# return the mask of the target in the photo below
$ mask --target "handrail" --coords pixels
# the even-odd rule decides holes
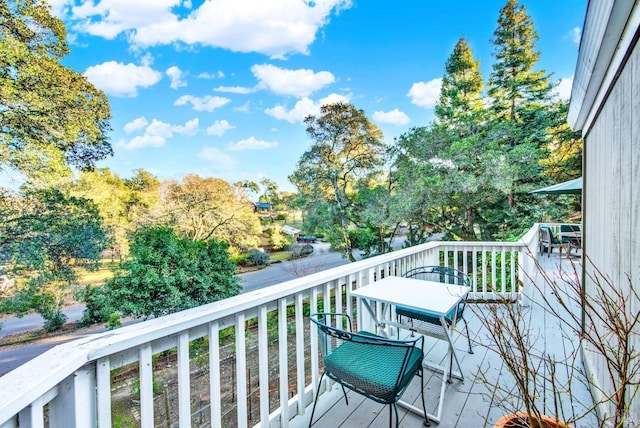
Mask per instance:
[[[152,356],[172,348],[177,350],[178,415],[180,427],[188,427],[191,423],[189,344],[202,337],[217,338],[209,341],[210,403],[209,413],[214,425],[221,425],[222,411],[221,392],[225,382],[220,375],[220,345],[217,339],[220,331],[228,327],[235,329],[236,390],[236,426],[249,426],[246,403],[252,393],[247,387],[247,320],[257,320],[258,361],[260,402],[258,419],[289,419],[304,412],[316,389],[318,380],[317,343],[307,334],[308,322],[304,314],[306,309],[317,310],[320,304],[326,309],[353,312],[356,300],[350,296],[350,291],[388,275],[399,275],[412,267],[444,263],[468,273],[473,283],[471,297],[489,299],[496,296],[517,298],[519,291],[517,279],[521,276],[528,249],[532,247],[538,229],[536,224],[519,242],[432,242],[400,250],[319,272],[202,306],[59,345],[12,371],[0,377],[0,426],[31,426],[31,422],[41,420],[46,411],[50,426],[80,427],[87,426],[111,426],[111,377],[113,370],[134,363],[138,364],[140,391],[140,422],[142,426],[153,426],[154,409]],[[270,390],[267,373],[269,366],[268,355],[277,354],[280,392],[277,398]],[[278,349],[270,349],[267,335],[268,315],[277,318]],[[296,355],[289,355],[287,343],[295,335]],[[311,358],[311,369],[305,367],[305,358]],[[292,312],[295,316],[289,322],[287,312]],[[275,409],[269,398],[277,402]]]

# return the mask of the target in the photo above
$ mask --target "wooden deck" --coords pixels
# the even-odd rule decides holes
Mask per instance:
[[[432,421],[432,426],[442,427],[490,427],[507,411],[493,385],[497,379],[504,386],[510,377],[500,357],[493,351],[482,345],[487,339],[487,331],[482,328],[477,317],[486,307],[478,303],[467,307],[464,317],[468,320],[474,353],[468,354],[466,337],[459,332],[454,333],[454,344],[465,377],[464,381],[454,379],[445,392],[442,421],[438,424]],[[352,392],[348,392],[349,405],[346,405],[340,389],[335,385],[334,390],[321,395],[314,417],[314,427],[320,428],[351,427],[387,427],[389,423],[389,407],[381,405]],[[530,324],[540,331],[539,340],[535,345],[556,357],[560,350],[577,347],[577,338],[567,334],[558,320],[553,318],[535,302],[540,302],[540,296],[530,291],[526,298],[531,299],[527,307],[530,317]],[[584,406],[592,402],[584,383],[576,382],[571,387],[570,398],[563,399],[562,405],[566,414],[588,414],[573,424],[574,428],[598,426],[594,411],[589,412]],[[435,413],[442,380],[442,375],[425,368],[425,397],[428,413]],[[539,262],[548,274],[559,276],[560,269],[571,272],[573,263],[580,263],[578,258],[559,258],[557,253],[549,257],[540,257]],[[445,342],[427,337],[425,344],[427,359],[442,365],[446,354]],[[423,427],[423,420],[418,416],[399,407],[400,427]],[[419,390],[420,379],[416,377],[402,398],[421,409]],[[304,415],[293,420],[290,427],[308,427],[311,410],[310,406]],[[580,371],[581,365],[579,358],[574,367]],[[481,381],[480,372],[490,381]],[[548,414],[558,414],[551,409]]]

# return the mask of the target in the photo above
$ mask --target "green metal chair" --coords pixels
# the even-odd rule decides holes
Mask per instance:
[[[542,254],[546,251],[549,258],[554,248],[558,248],[560,257],[562,257],[562,249],[567,245],[560,240],[556,238],[549,226],[540,226],[539,254]]]
[[[465,286],[471,289],[471,281],[468,275],[461,271],[456,269],[440,266],[422,266],[410,270],[402,275],[404,277],[455,285]],[[400,324],[412,326],[414,330],[421,334],[434,335],[438,337],[442,336],[441,329],[442,323],[437,315],[424,310],[417,310],[401,306],[396,306],[396,313]],[[445,317],[445,321],[449,327],[461,320],[464,322],[466,334],[468,341],[469,353],[473,354],[467,321],[464,317],[464,312],[466,305],[466,300],[463,300],[451,311]]]
[[[567,256],[570,256],[572,248],[581,249],[581,225],[577,224],[562,224],[560,227],[560,232],[559,237],[561,241],[566,247],[566,252]]]
[[[384,338],[366,331],[352,332],[351,319],[347,314],[329,313],[311,314],[310,319],[317,330],[324,369],[319,382],[309,424],[311,426],[323,377],[326,376],[341,385],[347,406],[348,403],[346,388],[382,404],[389,405],[390,411],[389,427],[392,426],[393,414],[395,410],[396,427],[399,426],[397,403],[415,375],[421,377],[421,394],[423,410],[425,415],[425,425],[430,425],[426,412],[424,396],[424,381],[422,363],[424,357],[422,337],[409,340],[396,340]]]

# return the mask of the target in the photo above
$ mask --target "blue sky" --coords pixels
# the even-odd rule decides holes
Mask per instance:
[[[460,1],[402,0],[394,1],[358,0],[50,0],[55,14],[65,21],[72,53],[63,62],[86,75],[92,83],[108,95],[113,115],[111,139],[115,155],[97,166],[110,168],[125,179],[140,167],[163,179],[180,179],[187,174],[218,177],[228,181],[274,179],[282,190],[296,190],[288,181],[302,153],[311,146],[302,120],[328,101],[346,101],[365,111],[366,116],[382,130],[388,144],[412,127],[430,123],[446,61],[461,36],[468,40],[486,81],[491,71],[493,47],[490,43],[499,13],[507,0]],[[560,82],[559,95],[568,99],[587,0],[531,0],[524,2],[539,34],[538,48],[542,53],[538,67],[552,74],[552,82]]]

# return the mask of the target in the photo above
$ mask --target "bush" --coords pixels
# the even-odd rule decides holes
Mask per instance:
[[[108,289],[112,304],[122,316],[147,317],[152,315],[156,317],[202,305],[237,295],[240,291],[235,263],[230,260],[227,244],[213,239],[206,241],[194,241],[187,238],[178,237],[170,227],[152,227],[146,226],[135,232],[131,245],[131,259],[124,262],[113,278],[104,283]]]
[[[67,319],[66,315],[60,311],[56,311],[49,313],[43,313],[42,315],[45,320],[44,325],[44,329],[48,332],[56,331],[63,327]]]
[[[270,255],[259,249],[251,249],[244,259],[242,263],[246,266],[264,266],[268,264],[270,259]]]
[[[85,326],[110,321],[110,318],[116,311],[110,302],[107,288],[101,286],[87,285],[76,293],[76,299],[84,302],[86,307],[83,313],[82,318],[79,322],[79,324]]]
[[[109,317],[109,319],[107,323],[106,322],[106,327],[110,330],[120,327],[122,324],[119,314],[114,312]]]
[[[294,259],[298,258],[305,257],[313,253],[314,250],[312,245],[308,244],[294,244],[289,247],[290,253],[290,259]]]

